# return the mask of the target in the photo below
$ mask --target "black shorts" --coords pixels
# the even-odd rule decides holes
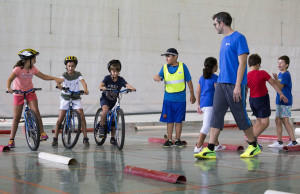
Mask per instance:
[[[255,116],[259,118],[266,118],[270,116],[271,115],[270,102],[269,94],[264,95],[266,96],[258,97],[253,97],[255,98],[250,97],[249,102],[250,102],[250,106],[253,113],[253,116]]]
[[[100,103],[101,107],[105,105],[106,105],[110,108],[108,109],[112,109],[114,106],[116,102],[117,101],[113,101],[106,99],[108,98],[102,97],[100,99]]]

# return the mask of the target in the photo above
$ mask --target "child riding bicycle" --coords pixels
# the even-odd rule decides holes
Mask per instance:
[[[15,65],[13,71],[9,77],[7,81],[7,92],[11,93],[15,90],[27,91],[34,88],[32,81],[33,76],[35,75],[40,78],[44,80],[54,80],[61,83],[62,79],[48,75],[46,75],[39,71],[34,65],[36,62],[36,56],[40,54],[38,51],[29,48],[22,50],[18,53],[20,59]],[[14,93],[13,106],[13,119],[12,126],[9,143],[8,142],[8,147],[13,148],[15,147],[15,143],[14,139],[15,137],[22,112],[24,103],[24,95],[21,93]],[[41,135],[40,140],[47,140],[48,138],[47,134],[44,131],[42,121],[39,110],[38,105],[37,97],[34,92],[26,94],[26,98],[29,106],[31,110],[35,112],[38,119],[38,123],[40,127],[40,131]],[[11,89],[11,84],[13,81],[13,89]]]
[[[102,108],[103,113],[101,116],[101,120],[99,128],[99,135],[100,137],[104,137],[105,130],[106,116],[110,109],[113,108],[117,100],[118,94],[118,93],[111,91],[106,91],[107,88],[112,89],[115,91],[120,91],[122,87],[125,87],[134,91],[137,91],[134,87],[127,83],[123,77],[119,76],[121,69],[122,66],[120,61],[118,60],[112,60],[108,63],[107,67],[110,74],[110,75],[105,76],[99,88],[104,91],[101,98],[100,99],[100,104]],[[115,133],[114,129],[111,134],[111,138],[110,143],[114,145],[116,145]]]
[[[58,120],[57,121],[55,130],[55,134],[53,138],[52,146],[58,146],[58,137],[61,127],[63,121],[65,117],[66,113],[69,108],[70,100],[70,98],[72,98],[73,108],[77,110],[79,112],[81,120],[82,130],[84,136],[83,143],[85,146],[89,146],[89,139],[87,136],[87,130],[85,116],[82,107],[81,99],[80,94],[70,96],[70,93],[63,90],[62,91],[60,99],[60,104]],[[63,80],[62,85],[58,84],[58,88],[61,89],[64,87],[68,87],[71,91],[79,91],[79,82],[81,83],[84,89],[84,92],[87,96],[89,92],[87,86],[87,85],[80,72],[74,70],[77,66],[78,62],[77,58],[74,56],[69,56],[65,58],[64,62],[67,71],[63,74],[62,78]]]

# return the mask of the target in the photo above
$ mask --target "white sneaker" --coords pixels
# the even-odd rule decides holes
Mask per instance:
[[[296,144],[292,144],[294,143],[291,141],[288,142],[290,143],[286,146],[295,146],[299,143],[297,141]]]
[[[216,146],[215,145],[214,151],[220,151],[226,149],[226,146],[225,146],[221,144],[220,144]]]
[[[283,148],[283,144],[278,144],[280,143],[276,140],[277,141],[273,141],[273,144],[268,145],[268,147],[275,148]]]
[[[199,149],[197,146],[195,146],[194,151],[194,153],[200,153],[202,151],[203,147],[202,145]]]

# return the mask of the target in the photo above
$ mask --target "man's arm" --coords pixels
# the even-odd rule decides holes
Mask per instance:
[[[241,85],[243,78],[246,67],[246,63],[248,54],[242,54],[238,56],[239,65],[237,73],[237,77],[234,91],[233,92],[233,98],[235,102],[240,102],[238,101],[242,99],[241,92]]]

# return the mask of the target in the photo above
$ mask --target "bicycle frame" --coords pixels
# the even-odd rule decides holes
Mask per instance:
[[[110,110],[109,111],[107,114],[107,126],[108,126],[107,128],[108,132],[111,132],[112,129],[111,128],[113,120],[115,123],[115,127],[117,130],[117,121],[116,123],[117,115],[117,110],[121,109],[120,108],[120,99],[121,99],[120,95],[119,95],[117,99],[117,101],[113,108]],[[122,90],[125,91],[127,90]],[[122,92],[121,90],[120,94],[121,92]]]

